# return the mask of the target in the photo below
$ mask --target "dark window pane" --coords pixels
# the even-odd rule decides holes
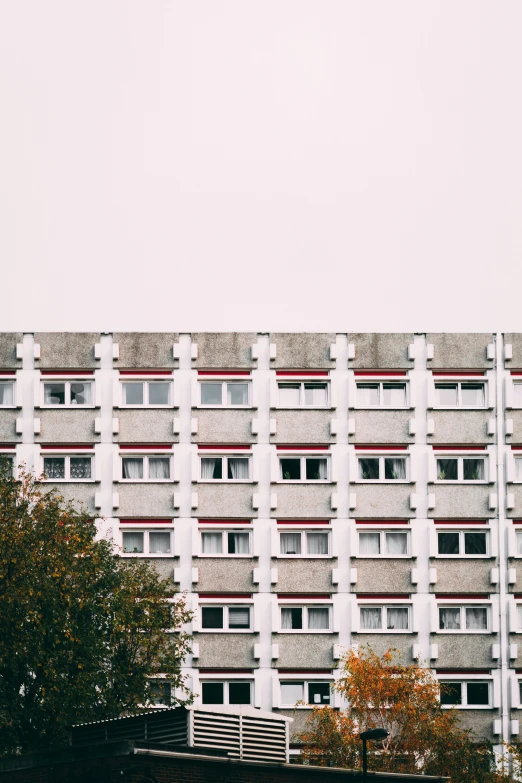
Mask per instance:
[[[281,626],[283,630],[288,630],[292,629],[299,630],[303,628],[302,619],[302,608],[283,607],[281,610]]]
[[[158,680],[149,683],[150,700],[156,705],[170,705],[171,701],[171,684],[165,681]]]
[[[44,385],[44,404],[49,405],[65,405],[65,383],[58,383],[52,384],[48,383]]]
[[[313,705],[330,704],[330,685],[327,681],[323,683],[308,683],[308,703]]]
[[[224,683],[202,682],[202,700],[203,704],[224,704]]]
[[[466,686],[467,688],[467,701],[468,705],[489,705],[489,686],[487,682],[468,682]]]
[[[229,704],[234,705],[249,705],[251,702],[251,685],[247,682],[235,682],[231,681],[229,684]]]
[[[459,553],[459,533],[452,532],[450,533],[438,533],[438,548],[439,554],[458,555]]]
[[[463,461],[463,474],[464,480],[484,480],[484,459],[475,459],[465,458]]]
[[[71,457],[70,462],[70,479],[91,479],[91,457]]]
[[[327,480],[327,460],[323,458],[306,458],[306,476],[307,480]]]
[[[465,542],[465,554],[470,555],[486,555],[486,533],[482,532],[467,532],[464,534]]]
[[[92,387],[91,383],[71,383],[70,390],[71,400],[71,404],[84,405],[91,405],[91,395]]]
[[[379,479],[379,458],[359,458],[359,478],[368,480],[371,479]]]
[[[406,480],[406,460],[403,458],[389,458],[385,458],[384,462],[385,468],[385,480]]]
[[[456,481],[458,478],[458,459],[437,459],[437,480],[452,480]]]
[[[446,705],[460,705],[462,702],[462,683],[446,682],[441,682],[441,704]]]
[[[250,611],[249,607],[237,607],[229,609],[229,629],[238,629],[245,630],[250,627]]]
[[[285,458],[280,460],[281,466],[281,476],[283,480],[300,480],[301,476],[301,460],[298,458]]]
[[[202,628],[213,629],[218,629],[223,628],[223,607],[202,607]]]

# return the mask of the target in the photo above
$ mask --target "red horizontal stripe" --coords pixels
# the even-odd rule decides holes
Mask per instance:
[[[167,444],[143,444],[139,443],[127,444],[122,444],[118,444],[120,450],[172,450],[173,443]]]
[[[294,525],[294,524],[305,525],[329,525],[331,520],[312,520],[284,519],[286,520],[277,519],[277,525],[285,525],[289,524]]]
[[[359,377],[365,376],[368,377],[404,377],[408,375],[408,371],[370,371],[361,370],[357,371],[354,371],[354,376]]]
[[[238,376],[243,377],[251,377],[251,371],[218,370],[198,370],[198,376],[229,376],[234,377]]]
[[[408,445],[400,445],[396,444],[392,445],[379,445],[355,444],[355,449],[361,451],[403,451],[408,449]]]
[[[136,518],[131,519],[127,518],[124,519],[120,518],[120,525],[125,524],[137,524],[147,526],[145,525],[158,524],[173,524],[174,520],[171,518],[162,519]]]
[[[10,450],[14,450],[16,448],[15,444],[11,444],[4,443],[0,444],[0,451]]]
[[[360,520],[355,520],[356,525],[359,524],[377,524],[381,526],[396,525],[408,525],[410,520],[390,520],[386,519],[380,520],[371,519],[365,520]]]
[[[300,593],[296,594],[290,593],[278,593],[277,595],[278,599],[286,599],[303,601],[312,600],[331,600],[331,594]]]
[[[469,445],[465,444],[459,445],[450,445],[432,444],[433,450],[438,451],[486,451],[486,445]]]
[[[518,600],[522,599],[522,593],[514,593],[514,598]]]
[[[277,671],[285,674],[316,675],[321,674],[332,675],[332,669],[292,669],[278,668]]]
[[[200,674],[216,674],[220,675],[225,674],[239,674],[243,673],[247,674],[253,674],[253,669],[238,669],[204,668],[200,668],[199,671]]]
[[[433,377],[462,377],[485,377],[485,371],[459,371],[453,370],[451,371],[433,371],[432,373]]]
[[[410,594],[392,594],[364,593],[357,593],[356,595],[357,599],[368,599],[372,600],[376,599],[383,600],[410,600]]]
[[[512,523],[515,524],[522,524],[522,519],[512,519]]]
[[[205,519],[199,518],[198,521],[199,524],[217,524],[221,525],[238,524],[251,524],[252,520],[250,519]]]
[[[14,370],[0,370],[0,376],[10,376],[8,377],[16,376],[16,371]]]
[[[465,519],[450,519],[452,520],[444,519],[432,519],[433,523],[437,525],[466,525],[470,524],[475,525],[482,525],[488,524],[488,520],[484,519],[475,520]]]
[[[120,370],[119,372],[120,376],[172,376],[172,370],[136,370]]]
[[[452,600],[456,599],[461,600],[489,600],[489,594],[458,594],[450,593],[444,594],[440,593],[436,593],[434,597],[438,600]]]
[[[490,675],[490,669],[436,669],[436,674],[447,675],[453,674],[460,675]]]
[[[94,370],[42,370],[41,373],[42,376],[94,376]]]
[[[293,451],[304,450],[311,451],[309,450],[321,451],[325,451],[329,449],[329,445],[282,445],[276,444],[276,451]]]
[[[232,598],[241,599],[248,599],[252,598],[252,593],[198,593],[198,597],[201,599],[221,599],[224,601],[228,600]]]
[[[511,444],[511,449],[514,450],[521,450],[522,448],[522,444]]]
[[[42,450],[58,450],[56,449],[65,450],[87,449],[91,450],[94,449],[94,444],[82,444],[66,443],[61,444],[42,444],[41,447]]]
[[[512,369],[511,374],[513,376],[522,376],[522,371],[513,371]]]
[[[205,450],[218,451],[222,450],[245,451],[251,451],[251,445],[227,444],[215,444],[211,445],[207,444],[198,444],[198,450]]]
[[[303,370],[301,371],[276,371],[276,377],[304,377],[302,376],[311,377],[329,377],[329,371],[313,371]]]

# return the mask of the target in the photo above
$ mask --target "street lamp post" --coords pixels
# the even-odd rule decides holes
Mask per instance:
[[[363,764],[363,781],[367,781],[367,741],[370,740],[384,739],[388,736],[389,732],[384,729],[377,728],[368,730],[359,734],[360,739],[362,740]]]

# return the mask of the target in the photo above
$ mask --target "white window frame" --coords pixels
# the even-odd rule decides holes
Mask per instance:
[[[491,557],[490,548],[490,533],[489,528],[484,527],[480,528],[459,528],[455,529],[447,528],[436,528],[437,544],[437,559],[486,559]],[[465,533],[484,533],[486,537],[486,554],[465,554]],[[459,554],[443,554],[439,553],[439,533],[459,533]]]
[[[357,531],[357,553],[356,557],[359,559],[412,559],[411,527],[402,527],[396,526],[388,528],[384,527],[375,528],[368,526],[358,526]],[[402,555],[400,554],[393,554],[383,553],[385,548],[386,535],[390,533],[407,533],[407,553]],[[362,554],[360,551],[360,533],[376,533],[380,534],[380,554]]]
[[[513,409],[521,409],[522,407],[522,401],[519,405],[516,400],[515,387],[516,386],[521,386],[522,388],[522,378],[521,378],[517,380],[513,379],[512,381],[513,389],[512,399],[512,403],[510,407]]]
[[[91,375],[87,378],[78,377],[78,378],[67,377],[67,379],[60,377],[53,378],[46,376],[41,381],[41,391],[40,408],[45,409],[83,409],[93,409],[96,407],[95,402],[95,379]],[[71,404],[71,385],[76,383],[90,384],[91,388],[91,404]],[[45,403],[45,384],[64,384],[65,390],[65,405]]]
[[[413,630],[412,615],[413,611],[412,602],[402,601],[395,603],[377,602],[369,600],[370,601],[358,602],[357,606],[359,617],[358,634],[411,634]],[[387,609],[402,609],[406,608],[408,611],[408,629],[388,629],[386,626],[379,629],[366,629],[362,627],[361,618],[361,609],[365,608],[377,608],[381,609],[381,616],[382,626],[387,625]]]
[[[168,409],[173,408],[173,380],[171,376],[153,378],[120,378],[120,403],[119,408],[126,409],[142,409],[146,408],[159,409]],[[149,384],[158,384],[160,383],[169,385],[169,402],[165,404],[153,403],[148,403],[149,395]],[[125,390],[123,386],[127,384],[142,384],[144,387],[144,402],[141,404],[128,404],[124,402],[125,398]]]
[[[293,379],[289,377],[284,379],[280,378],[276,378],[277,390],[277,408],[285,410],[301,409],[316,410],[322,410],[331,409],[331,377],[309,378],[297,378]],[[305,395],[304,390],[305,384],[312,385],[317,385],[324,384],[326,387],[326,405],[305,405]],[[300,385],[299,396],[299,402],[297,405],[289,406],[280,402],[280,386],[284,385],[291,386]]]
[[[303,454],[297,453],[286,452],[278,454],[278,483],[285,484],[326,484],[332,482],[331,455],[329,452],[319,452]],[[327,479],[306,479],[306,459],[326,459],[327,471]],[[281,459],[301,459],[300,470],[301,476],[305,475],[305,478],[297,479],[283,479],[282,476],[283,469]]]
[[[333,630],[333,604],[324,602],[318,602],[317,604],[309,603],[304,603],[290,602],[288,603],[279,603],[279,628],[278,633],[287,634],[331,634]],[[287,629],[282,627],[282,609],[302,609],[303,626],[307,626],[300,629]],[[308,614],[308,609],[328,609],[328,629],[309,629],[308,626],[309,621]]]
[[[198,454],[199,464],[199,483],[217,483],[215,484],[227,483],[242,484],[253,483],[252,472],[252,453],[244,451],[236,452],[231,451],[226,453],[212,452]],[[202,459],[206,458],[216,459],[219,458],[226,460],[222,465],[222,474],[223,478],[219,479],[202,478]],[[248,467],[249,477],[246,479],[236,479],[228,478],[228,458],[236,459],[239,458],[244,458],[248,460]]]
[[[435,462],[435,484],[450,485],[460,484],[471,485],[484,485],[489,483],[489,455],[486,451],[466,453],[457,453],[453,452],[446,454],[438,451],[434,454]],[[480,459],[484,460],[484,479],[480,479],[476,480],[463,478],[464,472],[463,459]],[[438,459],[454,459],[458,460],[457,473],[458,478],[447,480],[438,478]]]
[[[374,410],[378,409],[391,410],[402,410],[410,408],[410,391],[409,378],[405,377],[389,378],[374,378],[370,377],[366,378],[358,377],[354,379],[355,385],[355,402],[354,409],[359,410]],[[404,405],[385,405],[383,399],[384,397],[382,388],[384,384],[391,385],[405,385],[405,401]],[[360,405],[358,401],[358,386],[379,385],[379,403],[375,405]]]
[[[4,386],[10,384],[13,388],[13,404],[9,405],[4,404],[0,404],[0,409],[4,410],[9,409],[13,409],[17,407],[17,385],[16,380],[14,376],[2,377],[0,375],[0,385]],[[57,407],[63,407],[62,405]]]
[[[491,602],[485,602],[483,601],[475,603],[453,603],[441,600],[436,604],[437,616],[437,634],[464,635],[488,634],[492,632],[492,607]],[[470,629],[466,628],[466,609],[479,609],[487,609],[487,626],[483,629]],[[440,609],[449,609],[460,609],[460,629],[442,629],[440,626]]]
[[[253,633],[254,623],[253,617],[254,607],[253,600],[249,598],[242,601],[235,600],[235,601],[228,603],[218,600],[214,602],[203,599],[199,605],[200,625],[199,633],[204,634],[208,633],[245,634]],[[203,608],[219,608],[223,609],[223,628],[207,628],[203,627]],[[249,610],[249,628],[229,628],[229,609],[245,608]]]
[[[149,558],[174,558],[174,533],[172,526],[164,527],[156,525],[154,527],[145,525],[120,526],[121,544],[121,552],[120,556],[126,558],[144,557]],[[144,553],[139,553],[125,552],[123,548],[123,533],[144,533]],[[150,533],[169,533],[170,537],[170,552],[166,553],[150,553],[150,546],[149,539]]]
[[[252,381],[251,377],[246,377],[242,378],[229,379],[215,378],[216,379],[207,378],[204,380],[198,380],[198,384],[199,400],[198,407],[204,409],[247,409],[252,407]],[[248,400],[246,404],[242,405],[232,405],[222,401],[227,399],[227,391],[226,387],[230,384],[238,384],[247,385],[248,391]],[[215,385],[222,384],[221,394],[222,404],[215,403],[209,404],[202,402],[202,386],[209,384]]]
[[[488,705],[467,705],[467,688],[463,687],[461,691],[463,703],[459,705],[441,704],[442,709],[490,710],[493,706],[493,679],[485,675],[467,675],[463,678],[458,675],[445,675],[441,673],[437,677],[440,684],[445,683],[459,683],[465,687],[469,683],[488,683]]]
[[[251,674],[250,677],[243,675],[229,675],[225,678],[216,677],[215,675],[200,675],[200,686],[204,683],[220,683],[224,686],[223,690],[224,696],[223,706],[228,706],[239,707],[243,705],[230,705],[229,694],[229,687],[230,683],[248,683],[250,686],[250,706],[253,706],[255,699],[254,689],[255,681]],[[203,689],[201,686],[201,695],[198,700],[202,706],[212,707],[216,708],[220,706],[219,704],[209,704],[203,701]]]
[[[65,453],[61,452],[55,453],[49,452],[41,453],[41,473],[44,474],[44,469],[45,459],[50,458],[54,459],[61,458],[65,458],[65,467],[64,471],[66,477],[62,479],[56,478],[49,478],[45,479],[45,483],[95,483],[95,456],[92,451],[91,453],[71,452]],[[91,462],[91,478],[85,479],[73,478],[69,478],[70,474],[70,458],[90,458]]]
[[[147,452],[146,454],[138,452],[120,452],[120,476],[119,481],[123,483],[150,483],[154,484],[158,483],[162,484],[173,483],[173,456],[172,452]],[[148,478],[149,470],[149,458],[161,458],[169,459],[169,478],[165,479],[152,479]],[[123,459],[127,458],[134,459],[143,459],[143,478],[123,478]]]
[[[377,483],[392,484],[406,484],[411,483],[411,465],[410,461],[411,457],[410,452],[401,451],[388,453],[365,451],[364,453],[356,452],[357,470],[357,477],[352,483],[373,484]],[[385,475],[385,459],[390,458],[404,458],[406,462],[406,479],[392,479],[380,478]],[[379,459],[379,478],[364,479],[360,477],[360,470],[359,459]]]
[[[290,526],[280,527],[277,528],[278,536],[278,552],[277,557],[281,559],[330,559],[334,556],[332,552],[331,527],[326,525],[321,527],[299,528],[291,528]],[[328,540],[328,554],[307,554],[307,542],[304,548],[305,536],[309,533],[323,533],[327,534]],[[281,534],[301,534],[301,554],[286,554],[281,552]]]
[[[297,675],[284,676],[281,674],[279,679],[280,697],[280,708],[305,709],[309,710],[314,708],[323,707],[333,707],[334,694],[333,687],[336,680],[332,677],[325,676],[321,678],[317,677],[304,677]],[[328,703],[323,703],[319,704],[306,701],[305,703],[297,703],[291,704],[283,701],[283,694],[282,685],[287,683],[298,684],[303,684],[303,695],[307,694],[308,685],[319,684],[328,684],[330,687],[330,699]]]
[[[518,526],[514,528],[514,532],[515,554],[509,556],[512,558],[522,558],[522,552],[518,554],[518,535],[522,536],[522,527]]]
[[[250,559],[253,557],[252,548],[252,528],[247,528],[219,527],[214,528],[210,526],[198,527],[199,535],[199,553],[197,557],[204,558]],[[249,540],[249,552],[244,554],[228,553],[228,533],[235,533],[248,534]],[[222,534],[222,553],[203,553],[203,533],[218,534]]]
[[[489,395],[488,392],[488,378],[480,376],[475,378],[454,378],[450,377],[446,378],[438,377],[433,379],[434,386],[435,402],[434,409],[447,410],[484,410],[488,408]],[[462,385],[468,385],[471,384],[476,385],[483,384],[484,388],[484,404],[480,406],[463,405],[461,401],[462,399]],[[437,386],[442,385],[457,385],[457,394],[458,402],[456,406],[440,405],[438,399],[438,391]]]

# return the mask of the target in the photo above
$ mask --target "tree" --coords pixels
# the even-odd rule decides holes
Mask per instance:
[[[401,664],[398,650],[389,650],[380,658],[368,646],[357,651],[349,650],[343,658],[343,672],[335,687],[349,705],[346,711],[340,712],[327,707],[314,709],[304,731],[299,738],[304,745],[303,754],[305,760],[319,765],[358,768],[362,765],[360,732],[373,728],[385,728],[390,734],[382,743],[371,742],[371,768],[377,770],[451,776],[452,783],[498,783],[512,779],[495,770],[495,759],[491,745],[472,736],[471,732],[460,727],[458,710],[440,707],[440,686],[428,667]]]
[[[78,722],[111,718],[131,713],[152,702],[153,690],[152,675],[162,675],[177,692],[178,704],[192,701],[180,666],[190,650],[191,636],[181,629],[191,618],[184,596],[174,596],[174,585],[161,579],[152,565],[137,559],[123,559],[115,555],[111,543],[96,539],[96,523],[83,509],[69,503],[21,468],[18,480],[13,479],[11,464],[4,459],[0,465],[0,754],[33,752],[65,741],[67,726]]]

